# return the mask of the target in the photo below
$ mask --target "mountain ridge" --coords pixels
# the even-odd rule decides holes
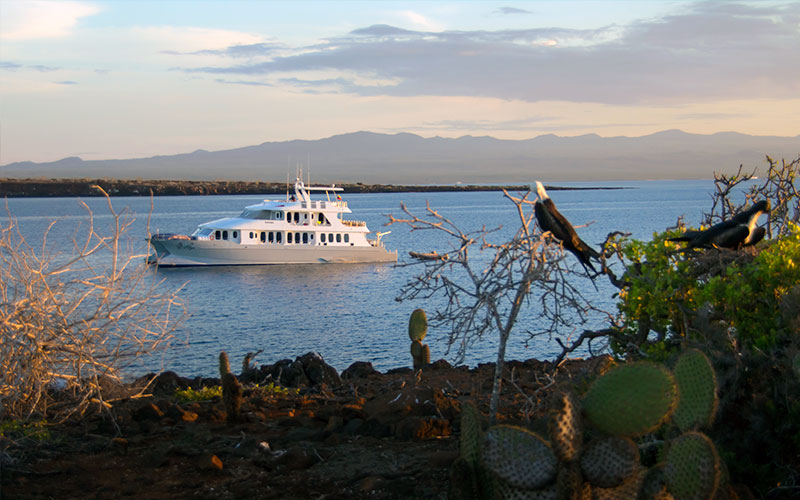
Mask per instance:
[[[748,169],[764,166],[765,157],[793,159],[800,153],[800,137],[755,136],[729,131],[710,134],[693,134],[673,129],[636,137],[623,136],[603,137],[593,133],[576,136],[542,135],[527,139],[509,140],[467,135],[456,138],[426,137],[406,132],[386,134],[362,130],[315,140],[268,141],[257,145],[214,151],[197,149],[190,153],[125,159],[86,160],[73,156],[50,162],[17,162],[0,166],[0,178],[42,177],[170,178],[178,180],[257,179],[278,181],[285,178],[288,169],[310,168],[317,182],[353,181],[375,183],[529,182],[533,179],[551,181],[667,179],[690,179],[711,178],[714,171],[732,171],[743,165]]]

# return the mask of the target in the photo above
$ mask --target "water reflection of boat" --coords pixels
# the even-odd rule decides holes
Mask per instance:
[[[258,204],[249,206],[237,217],[225,218],[201,224],[190,236],[175,234],[154,234],[148,239],[155,252],[148,257],[148,262],[164,266],[295,264],[310,263],[345,263],[396,262],[398,252],[385,250],[380,238],[387,233],[376,233],[376,239],[367,239],[369,231],[365,222],[345,219],[344,214],[352,213],[347,204],[336,192],[343,189],[332,186],[305,186],[300,179],[295,179],[295,195],[285,200],[265,200]],[[312,200],[310,194],[313,190],[325,193],[324,199]]]

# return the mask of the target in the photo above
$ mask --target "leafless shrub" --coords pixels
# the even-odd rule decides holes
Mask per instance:
[[[448,326],[448,354],[455,345],[457,362],[463,361],[467,348],[487,334],[497,334],[499,341],[490,412],[494,416],[497,411],[507,342],[522,310],[536,300],[543,325],[541,331],[529,333],[532,337],[572,329],[586,321],[588,312],[594,309],[570,275],[580,274],[567,267],[562,247],[536,226],[529,193],[516,198],[504,190],[504,196],[515,204],[520,228],[510,240],[500,243],[491,243],[488,238],[500,228],[467,232],[428,205],[426,218],[417,217],[402,204],[403,218],[390,217],[389,224],[405,224],[413,231],[433,230],[443,233],[449,238],[450,250],[423,253],[410,252],[414,260],[399,265],[422,267],[420,274],[410,280],[401,290],[398,300],[423,299],[440,296],[445,299],[444,305],[428,317],[433,325]],[[472,250],[481,251],[481,259],[470,255]]]
[[[104,191],[112,217],[110,235],[104,235],[95,227],[93,214],[86,204],[81,202],[88,214],[85,235],[73,237],[70,248],[59,248],[47,239],[55,223],[51,223],[44,235],[41,246],[35,249],[28,242],[10,212],[0,234],[0,417],[27,419],[36,416],[60,420],[85,413],[89,408],[107,409],[112,397],[108,388],[118,389],[122,370],[137,358],[167,345],[185,312],[177,297],[177,291],[165,292],[146,270],[143,257],[123,248],[122,238],[134,220],[127,210],[117,212]]]
[[[766,160],[768,167],[766,173],[762,178],[756,177],[758,168],[749,173],[742,173],[743,169],[741,164],[736,174],[728,175],[714,172],[715,191],[712,195],[712,206],[710,212],[704,214],[704,225],[711,225],[728,219],[747,205],[766,199],[771,202],[771,209],[766,227],[768,238],[785,236],[789,232],[789,222],[796,224],[800,222],[800,193],[797,182],[800,175],[800,156],[789,163],[784,159],[779,163],[767,155]],[[733,199],[732,194],[737,186],[750,180],[761,180],[746,190],[744,203],[738,203]]]

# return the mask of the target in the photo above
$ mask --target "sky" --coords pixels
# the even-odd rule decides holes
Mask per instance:
[[[563,135],[639,136],[670,129],[706,134],[731,130],[754,135],[800,135],[800,2],[578,1],[210,1],[166,0],[68,1],[0,0],[0,165],[18,161],[52,161],[76,155],[86,160],[133,158],[242,147],[265,142],[320,138],[364,130],[382,133],[410,132],[426,137],[492,136],[503,139],[525,139],[544,134]]]

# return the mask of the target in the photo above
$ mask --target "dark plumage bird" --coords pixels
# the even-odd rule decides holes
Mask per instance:
[[[591,258],[600,259],[600,254],[580,239],[570,222],[559,212],[554,203],[549,197],[542,183],[536,180],[538,199],[534,205],[535,215],[539,225],[543,231],[549,232],[557,239],[561,241],[564,248],[574,254],[585,268],[590,268],[593,272],[597,272],[590,261]]]
[[[762,200],[745,210],[737,214],[728,220],[719,223],[703,231],[687,231],[681,236],[669,239],[669,241],[683,241],[687,242],[686,248],[708,248],[713,247],[735,249],[752,245],[763,239],[766,231],[763,227],[756,227],[757,219],[771,209],[768,200]]]

